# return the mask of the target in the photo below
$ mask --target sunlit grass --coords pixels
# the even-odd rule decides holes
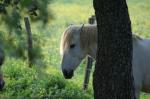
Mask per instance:
[[[141,0],[143,1],[137,0],[130,0],[132,1],[128,1],[128,9],[129,7],[130,16],[132,24],[132,28],[133,32],[138,34],[144,37],[150,37],[150,12],[149,14],[150,10],[150,5],[149,7],[150,1],[148,0]]]

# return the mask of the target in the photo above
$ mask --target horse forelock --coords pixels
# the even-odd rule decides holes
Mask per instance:
[[[66,49],[68,49],[72,39],[73,39],[73,32],[75,28],[76,27],[73,27],[72,25],[68,27],[63,33],[61,37],[60,51],[60,53],[64,53],[62,52]]]

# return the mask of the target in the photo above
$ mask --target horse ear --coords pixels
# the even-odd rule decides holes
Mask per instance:
[[[84,24],[82,24],[82,25],[79,29],[79,33],[81,33],[84,26]]]

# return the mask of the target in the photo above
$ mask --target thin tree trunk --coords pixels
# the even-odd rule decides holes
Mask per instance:
[[[94,97],[96,99],[133,99],[135,98],[132,69],[132,39],[131,24],[128,12],[128,9],[125,0],[94,0],[93,2],[97,21],[98,31],[98,46],[97,59],[94,73],[93,77]]]
[[[83,85],[83,89],[86,90],[87,90],[89,82],[90,76],[90,75],[92,68],[93,59],[92,58],[88,56],[87,59],[87,63],[85,71],[85,76]],[[89,25],[90,24],[94,24],[95,20],[95,16],[91,16],[88,20]]]
[[[88,56],[87,59],[87,63],[85,71],[85,76],[83,85],[83,89],[86,90],[87,90],[89,82],[90,76],[90,75],[92,68],[93,59],[92,58]]]
[[[5,55],[4,51],[0,48],[0,92],[2,90],[5,84],[5,82],[3,78],[4,78],[3,74],[2,67],[3,64],[5,59]]]
[[[5,55],[4,51],[0,48],[0,69],[2,65],[3,64],[5,59]]]
[[[28,17],[25,17],[24,20],[27,32],[28,40],[28,63],[30,68],[32,65],[32,51],[33,47],[32,42],[32,35],[29,21]]]

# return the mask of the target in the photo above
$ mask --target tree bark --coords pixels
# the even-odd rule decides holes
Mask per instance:
[[[93,0],[94,7],[97,21],[98,31],[98,44],[96,64],[94,73],[93,78],[94,98],[97,99],[135,99],[135,98],[132,69],[132,50],[133,52],[132,43],[132,39],[131,24],[128,12],[128,8],[125,0]]]

